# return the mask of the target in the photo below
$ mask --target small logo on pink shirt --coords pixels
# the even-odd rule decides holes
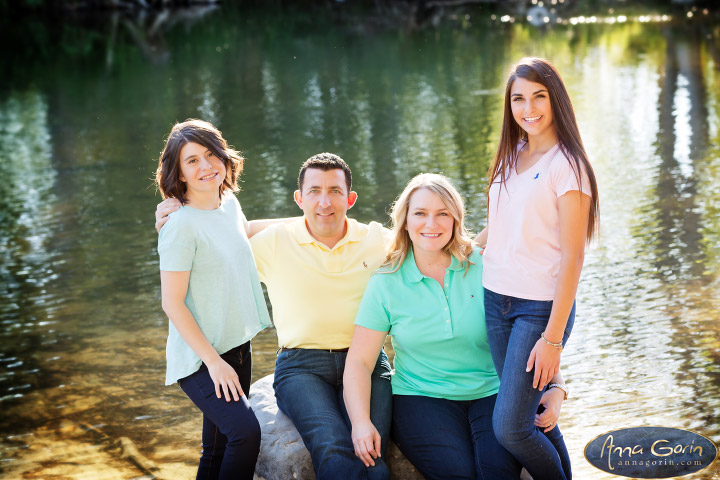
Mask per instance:
[[[539,177],[539,173],[540,172],[536,173],[535,177],[533,177],[533,179],[537,179]]]

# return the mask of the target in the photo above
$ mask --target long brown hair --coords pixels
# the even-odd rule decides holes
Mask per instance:
[[[451,238],[442,251],[453,256],[467,269],[473,263],[468,259],[472,253],[472,239],[464,224],[465,209],[462,197],[448,179],[444,176],[439,174],[424,173],[415,176],[408,184],[393,205],[390,214],[392,221],[392,236],[387,256],[380,273],[391,273],[398,270],[407,256],[412,244],[407,228],[407,218],[411,196],[419,189],[426,189],[438,196],[455,220]]]
[[[571,101],[561,77],[550,61],[542,58],[528,57],[521,60],[511,68],[506,85],[504,104],[504,110],[501,137],[493,164],[489,170],[488,192],[491,185],[499,179],[500,184],[504,185],[511,168],[515,168],[517,164],[519,142],[527,139],[527,134],[518,124],[513,117],[511,103],[511,88],[516,79],[520,78],[543,85],[547,89],[553,116],[553,125],[560,149],[570,163],[579,185],[583,189],[582,172],[588,176],[591,202],[586,240],[591,241],[599,227],[599,204],[597,182],[582,141]]]
[[[186,204],[187,184],[180,180],[180,152],[183,146],[191,142],[199,144],[206,148],[222,160],[226,169],[226,176],[218,192],[220,198],[228,190],[234,192],[239,191],[238,178],[242,171],[244,159],[240,153],[229,146],[219,130],[209,122],[196,119],[189,119],[184,122],[175,124],[170,132],[159,160],[155,176],[155,182],[164,198],[177,198],[181,203]]]

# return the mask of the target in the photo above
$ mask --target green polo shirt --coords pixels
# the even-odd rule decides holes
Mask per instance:
[[[395,356],[392,383],[393,395],[418,395],[455,400],[469,400],[487,397],[498,392],[499,382],[491,357],[485,324],[482,279],[482,257],[476,248],[470,258],[474,264],[466,271],[456,258],[451,258],[451,264],[446,271],[444,288],[434,279],[423,275],[416,266],[412,249],[398,270],[392,273],[375,272],[365,291],[354,324],[391,334]]]

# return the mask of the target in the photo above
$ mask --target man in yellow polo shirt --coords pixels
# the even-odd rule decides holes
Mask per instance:
[[[303,217],[292,222],[272,225],[252,237],[251,243],[261,281],[266,285],[273,308],[273,316],[280,347],[276,363],[274,387],[279,408],[292,419],[310,453],[317,479],[389,479],[389,471],[381,457],[374,460],[375,466],[366,467],[354,454],[350,424],[344,404],[342,383],[346,354],[352,337],[355,316],[365,288],[372,273],[384,262],[386,230],[378,223],[362,224],[345,216],[357,199],[357,194],[351,190],[351,170],[341,158],[332,154],[324,153],[313,156],[304,163],[300,171],[295,200],[304,213]],[[382,454],[387,446],[391,419],[390,364],[382,352],[372,373],[371,418],[382,437]]]

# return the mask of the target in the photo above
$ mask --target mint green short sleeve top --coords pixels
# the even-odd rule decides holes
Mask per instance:
[[[499,381],[491,358],[485,324],[482,279],[482,257],[476,248],[470,258],[473,263],[467,271],[454,256],[445,275],[444,288],[435,280],[422,274],[417,267],[411,250],[397,272],[390,273],[375,273],[367,286],[354,324],[378,331],[386,331],[391,335],[395,356],[392,383],[393,394],[406,395],[418,395],[455,400],[471,400],[497,394]]]
[[[244,226],[245,218],[235,195],[224,195],[221,206],[214,210],[199,210],[185,205],[171,215],[168,221],[161,230],[158,241],[158,250],[160,258],[160,271],[190,271],[189,285],[185,303],[205,336],[220,355],[250,340],[261,330],[271,324],[255,263]],[[167,362],[166,385],[170,385],[198,370],[202,361],[185,342],[170,321],[166,352]]]

